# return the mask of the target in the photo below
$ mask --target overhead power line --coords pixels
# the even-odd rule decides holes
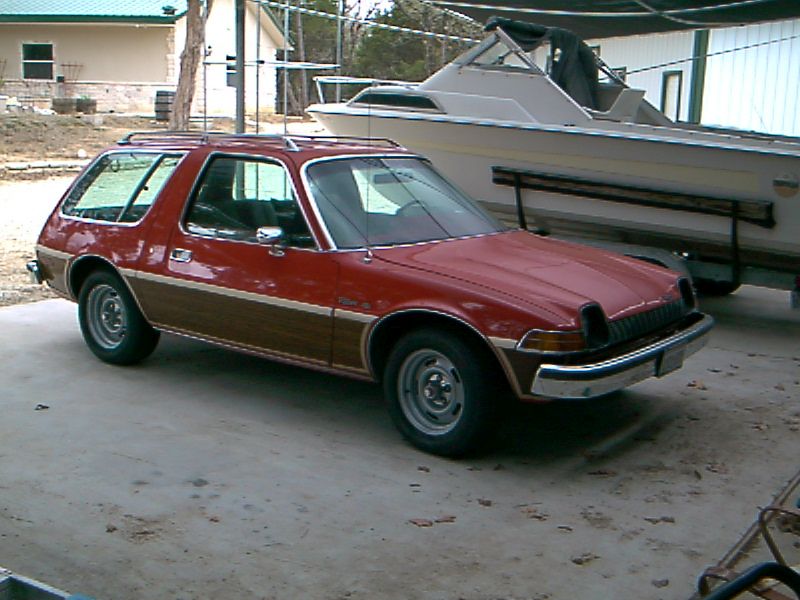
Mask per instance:
[[[679,64],[696,61],[702,58],[709,58],[717,56],[741,51],[751,49],[756,47],[763,46],[789,41],[800,38],[800,34],[789,36],[773,40],[770,40],[718,51],[699,57],[691,57],[684,59],[672,61],[632,70],[627,71],[627,75],[630,75],[645,72]]]

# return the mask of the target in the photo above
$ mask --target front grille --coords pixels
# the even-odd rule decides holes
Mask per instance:
[[[683,300],[678,300],[651,310],[613,321],[609,322],[609,341],[612,345],[641,337],[658,330],[677,321],[687,313]]]

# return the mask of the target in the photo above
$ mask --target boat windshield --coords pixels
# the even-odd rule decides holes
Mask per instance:
[[[473,66],[488,68],[500,68],[531,71],[542,71],[539,67],[532,62],[531,58],[506,37],[496,34],[484,41],[484,43],[463,63]]]
[[[506,228],[449,183],[424,160],[406,157],[358,157],[320,161],[309,166],[306,173],[309,187],[324,222],[337,247],[343,249],[404,244],[499,232]]]

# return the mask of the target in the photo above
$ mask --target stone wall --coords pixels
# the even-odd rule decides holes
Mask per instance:
[[[75,97],[87,96],[97,101],[97,110],[101,112],[128,112],[153,114],[156,90],[174,90],[176,86],[165,83],[122,83],[100,82],[60,83],[48,81],[20,80],[7,80],[1,94],[11,97],[16,97],[23,105],[34,105],[40,108],[49,108],[51,97]]]

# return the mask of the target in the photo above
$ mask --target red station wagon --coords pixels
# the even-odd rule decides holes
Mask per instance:
[[[33,276],[79,305],[79,323],[87,345],[102,360],[116,364],[132,364],[151,355],[163,330],[286,362],[382,383],[394,423],[408,440],[426,451],[455,457],[474,449],[492,427],[492,417],[507,389],[523,401],[592,398],[674,370],[705,343],[713,320],[698,311],[690,280],[668,270],[629,258],[504,227],[438,174],[428,161],[384,140],[216,134],[133,133],[97,157],[73,183],[47,221],[37,243],[37,259],[27,265]]]

